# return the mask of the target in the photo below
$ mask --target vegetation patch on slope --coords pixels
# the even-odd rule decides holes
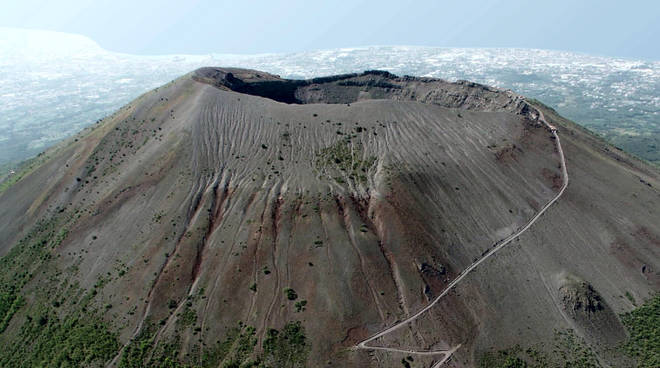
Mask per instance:
[[[483,354],[478,365],[482,368],[596,368],[601,367],[596,355],[589,345],[588,345],[570,329],[565,331],[555,331],[555,335],[553,345],[550,353],[542,346],[531,346],[524,349],[517,345],[511,348],[497,351],[490,351]]]
[[[624,346],[624,350],[630,355],[634,357],[638,360],[638,367],[643,368],[660,367],[660,293],[643,305],[630,312],[623,315],[622,320],[627,329],[630,336],[628,341]]]
[[[343,139],[333,145],[323,149],[317,153],[316,160],[316,165],[322,174],[328,175],[334,178],[337,182],[342,183],[347,180],[351,180],[355,182],[362,183],[367,182],[367,173],[369,169],[375,163],[376,158],[372,156],[364,158],[362,144],[359,142],[353,142],[349,139]]]
[[[93,303],[99,284],[89,291],[82,290],[77,283],[70,283],[67,277],[77,273],[76,267],[71,267],[63,272],[52,265],[50,261],[55,251],[68,236],[68,226],[78,215],[76,210],[69,214],[63,210],[57,215],[38,221],[27,234],[0,261],[0,267],[3,271],[0,277],[0,342],[4,348],[0,350],[0,367],[81,367],[102,363],[112,358],[119,348],[117,336],[112,327],[100,318],[100,313]],[[26,287],[36,274],[46,274],[45,281],[39,284],[39,295],[31,295]],[[21,317],[13,325],[12,331],[6,331],[13,319]]]
[[[264,367],[280,367],[291,368],[304,367],[306,362],[309,349],[302,324],[299,321],[287,323],[281,331],[274,329],[270,329],[266,339],[263,344],[264,349],[263,364]]]
[[[70,280],[77,272],[76,266],[61,271],[51,262],[54,252],[69,235],[68,229],[79,216],[79,211],[72,210],[62,212],[38,222],[0,261],[3,272],[0,276],[0,342],[4,348],[0,350],[0,366],[23,367],[77,367],[100,366],[112,359],[121,349],[116,328],[101,318],[102,308],[95,301],[99,291],[113,279],[103,275],[90,290],[81,289],[77,283]],[[126,347],[119,362],[119,367],[180,367],[199,368],[223,366],[228,367],[304,367],[309,349],[301,322],[290,322],[280,331],[271,328],[263,344],[263,352],[257,349],[259,341],[254,327],[241,324],[228,330],[224,340],[207,349],[197,345],[192,350],[199,353],[182,355],[182,347],[180,331],[166,340],[155,343],[158,326],[148,321],[142,330]],[[177,326],[184,329],[193,328],[198,331],[196,314],[190,300],[178,317]],[[41,292],[35,296],[26,288],[36,274],[44,274],[47,281],[39,285]],[[12,331],[6,331],[11,322]],[[121,265],[120,275],[125,266]]]
[[[288,322],[281,331],[276,329],[269,329],[267,336],[263,343],[263,352],[259,355],[257,348],[259,340],[256,335],[256,328],[239,322],[238,326],[229,329],[226,334],[224,340],[218,342],[214,347],[202,350],[193,349],[201,352],[197,358],[187,357],[183,360],[178,356],[181,349],[180,338],[177,334],[168,342],[155,343],[155,339],[158,329],[153,323],[147,323],[143,329],[130,343],[125,350],[119,364],[119,368],[156,367],[170,367],[207,368],[220,366],[230,368],[236,367],[247,368],[294,368],[305,367],[308,356],[309,346],[301,322]]]
[[[108,325],[99,318],[93,315],[80,317],[70,316],[63,318],[59,318],[54,311],[45,311],[33,316],[28,316],[18,336],[18,340],[9,345],[5,345],[0,353],[0,366],[7,367],[82,367],[107,361],[115,355],[119,345],[116,334],[111,331]]]
[[[0,259],[0,269],[4,270],[0,277],[0,333],[4,332],[15,313],[24,305],[24,298],[21,293],[22,289],[32,278],[37,269],[46,261],[51,258],[51,250],[59,246],[69,233],[63,221],[56,217],[52,217],[38,222],[24,238],[19,241],[17,245],[12,248],[9,253]]]

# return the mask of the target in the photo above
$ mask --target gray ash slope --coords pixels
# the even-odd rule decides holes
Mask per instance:
[[[1,279],[30,303],[4,313],[8,323],[0,338],[18,358],[31,358],[18,344],[30,345],[23,328],[38,310],[63,316],[79,313],[73,303],[53,310],[51,298],[62,293],[63,280],[95,292],[86,313],[112,305],[101,317],[117,336],[117,352],[96,358],[95,365],[127,365],[132,340],[152,333],[152,348],[141,364],[154,365],[164,346],[176,346],[175,360],[195,365],[239,323],[254,327],[255,344],[247,354],[227,356],[214,365],[255,358],[277,367],[279,357],[268,353],[269,330],[299,321],[306,334],[306,347],[296,353],[307,366],[401,366],[401,355],[350,350],[356,343],[422,308],[452,279],[497,242],[528,221],[562,186],[555,143],[529,103],[515,93],[467,82],[452,83],[428,78],[400,77],[377,71],[300,81],[285,80],[266,73],[242,69],[202,68],[140,97],[76,139],[48,151],[23,173],[17,183],[0,193],[0,253],[8,266]],[[527,233],[481,266],[422,319],[378,342],[400,348],[440,349],[462,344],[448,366],[477,366],[484,352],[520,345],[550,353],[556,332],[570,329],[602,361],[621,367],[632,363],[611,348],[626,336],[616,314],[634,307],[626,295],[640,302],[660,289],[659,171],[620,152],[543,106],[537,106],[560,131],[571,182],[563,197]],[[42,231],[45,222],[67,232],[52,232],[40,259],[20,240]],[[415,357],[416,364],[431,364],[434,357]],[[16,285],[16,274],[29,271]]]

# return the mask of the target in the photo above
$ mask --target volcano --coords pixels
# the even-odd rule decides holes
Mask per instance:
[[[0,184],[0,365],[10,367],[48,366],[165,367],[457,367],[494,366],[505,357],[531,364],[581,362],[590,366],[634,366],[634,360],[618,348],[629,336],[620,317],[660,291],[660,172],[558,115],[553,109],[512,92],[465,81],[453,82],[374,71],[304,80],[288,80],[260,71],[230,68],[201,68],[140,97],[112,115],[31,160]]]

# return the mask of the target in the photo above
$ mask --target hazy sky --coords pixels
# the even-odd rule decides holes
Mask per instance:
[[[83,34],[93,39],[108,50],[139,54],[202,53],[250,53],[287,52],[369,45],[417,45],[463,47],[524,47],[575,51],[603,55],[660,60],[660,0],[535,0],[467,0],[403,1],[318,0],[288,1],[234,0],[230,1],[206,0],[0,0],[0,26],[43,29]]]

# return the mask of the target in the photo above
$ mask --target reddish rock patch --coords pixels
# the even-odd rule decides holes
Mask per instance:
[[[349,329],[346,334],[345,338],[341,342],[341,346],[348,347],[353,346],[364,340],[369,337],[368,330],[363,326],[357,326]]]
[[[543,168],[542,170],[542,174],[545,179],[551,184],[552,189],[557,190],[558,190],[562,187],[563,183],[561,175],[557,172],[555,172],[547,168]]]

